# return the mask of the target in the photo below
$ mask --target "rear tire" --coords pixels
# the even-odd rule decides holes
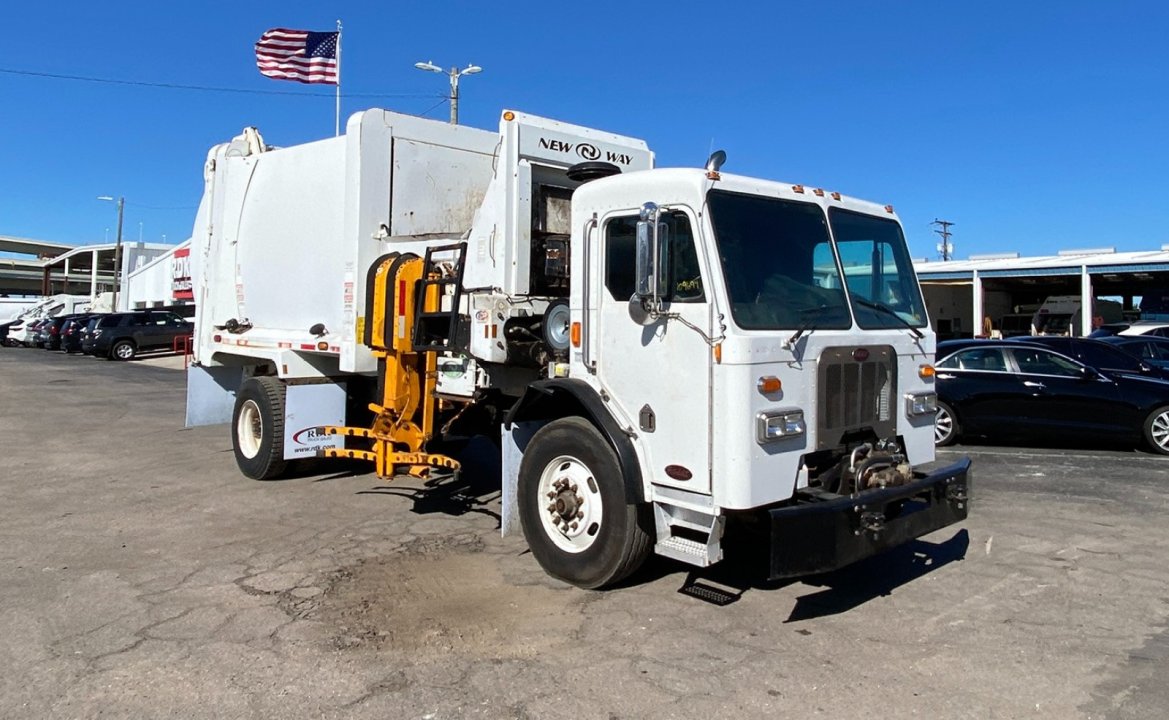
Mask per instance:
[[[1143,432],[1147,443],[1152,450],[1158,454],[1169,455],[1169,406],[1163,406],[1152,411],[1143,423]]]
[[[959,435],[960,429],[957,418],[952,408],[945,403],[938,401],[937,406],[937,412],[935,416],[935,446],[941,447],[953,444]]]
[[[110,358],[115,360],[126,361],[133,359],[137,353],[137,349],[134,343],[128,340],[119,340],[112,345],[110,352]]]
[[[581,417],[569,417],[552,421],[533,436],[524,454],[519,473],[517,493],[520,519],[525,537],[535,559],[548,574],[581,588],[592,589],[616,583],[638,569],[649,555],[652,541],[652,519],[648,505],[627,502],[624,481],[614,450],[591,423]]]
[[[258,480],[266,480],[280,477],[288,467],[284,455],[285,384],[275,377],[254,377],[245,381],[237,393],[231,425],[234,456],[241,471],[247,477]]]

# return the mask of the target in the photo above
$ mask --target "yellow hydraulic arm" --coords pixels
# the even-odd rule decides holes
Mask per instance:
[[[427,263],[416,255],[395,253],[382,257],[371,271],[367,289],[368,294],[365,341],[379,361],[379,402],[368,406],[376,414],[370,428],[327,426],[322,429],[327,434],[369,439],[370,450],[330,448],[324,451],[324,457],[360,458],[374,462],[379,477],[388,478],[400,472],[423,476],[431,466],[459,470],[459,463],[450,457],[424,452],[425,445],[433,437],[435,416],[436,352],[414,350],[414,325],[418,302],[423,303],[422,312],[439,312],[441,299],[438,287],[421,281]],[[418,297],[419,288],[425,297]]]

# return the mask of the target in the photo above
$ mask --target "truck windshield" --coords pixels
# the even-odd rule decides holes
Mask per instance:
[[[881,329],[901,326],[922,327],[927,323],[922,298],[915,279],[900,225],[893,220],[831,207],[829,217],[847,286],[858,325],[865,329]]]
[[[845,329],[852,325],[845,299],[844,287],[832,252],[827,222],[820,206],[813,204],[715,190],[708,193],[708,204],[728,293],[732,318],[742,329]]]

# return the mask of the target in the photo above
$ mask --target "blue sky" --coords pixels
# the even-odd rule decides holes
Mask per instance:
[[[254,124],[272,145],[292,145],[333,134],[333,88],[266,79],[254,67],[253,44],[264,30],[277,26],[327,31],[343,19],[343,92],[381,95],[343,99],[343,116],[373,105],[445,120],[446,78],[414,69],[413,63],[429,59],[442,66],[479,64],[485,71],[462,81],[461,122],[494,130],[501,109],[511,108],[647,139],[662,166],[702,165],[711,146],[728,151],[726,171],[817,186],[896,206],[915,257],[937,257],[933,219],[952,220],[957,257],[994,252],[1050,253],[1063,248],[1155,249],[1169,242],[1169,53],[1165,49],[1169,2],[987,2],[670,3],[483,3],[419,2],[338,4],[326,12],[320,2],[83,3],[6,3],[0,15],[7,33],[0,69],[133,81],[243,89],[246,93],[209,92],[76,81],[0,72],[0,233],[80,244],[112,238],[116,210],[97,195],[126,196],[125,238],[177,242],[187,238],[202,190],[201,168],[207,149]],[[260,91],[320,93],[313,97],[264,94]]]

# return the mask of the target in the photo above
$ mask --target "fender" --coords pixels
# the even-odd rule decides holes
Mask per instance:
[[[633,503],[646,502],[642,476],[636,451],[629,436],[614,419],[597,392],[583,380],[568,378],[558,378],[538,381],[529,384],[524,394],[510,409],[504,419],[504,425],[510,427],[514,422],[526,420],[555,419],[572,415],[578,415],[587,419],[601,432],[615,452],[622,473],[627,501]]]

